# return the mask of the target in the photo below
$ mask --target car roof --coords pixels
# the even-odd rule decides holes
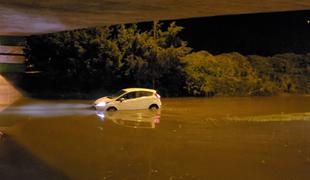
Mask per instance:
[[[157,91],[153,89],[141,88],[125,88],[127,89],[122,89],[127,92],[138,91],[146,91],[155,93]]]

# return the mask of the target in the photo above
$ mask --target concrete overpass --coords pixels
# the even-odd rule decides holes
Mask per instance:
[[[0,0],[0,35],[27,35],[31,34],[52,32],[80,28],[91,27],[99,25],[105,25],[156,20],[178,19],[182,18],[214,16],[266,12],[273,12],[299,10],[310,10],[310,0],[89,0],[85,1],[77,0],[6,0]]]

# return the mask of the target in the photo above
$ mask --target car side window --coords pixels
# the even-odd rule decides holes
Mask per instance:
[[[143,97],[152,96],[153,94],[152,92],[144,91],[137,91],[135,92],[130,92],[126,94],[119,98],[119,99],[124,98],[125,100],[138,98]]]
[[[143,97],[152,96],[153,93],[152,92],[144,91],[138,91],[137,93],[137,97],[136,95],[137,99],[139,97]]]
[[[144,92],[144,96],[152,96],[154,94],[151,92]]]
[[[122,98],[127,99],[125,100],[132,99],[136,98],[136,92],[132,92],[128,93],[121,97]]]

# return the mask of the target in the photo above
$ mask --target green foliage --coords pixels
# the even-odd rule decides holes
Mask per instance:
[[[158,22],[152,30],[141,32],[137,25],[123,25],[71,31],[28,37],[25,51],[27,58],[26,65],[28,70],[35,70],[40,71],[39,78],[27,78],[32,89],[41,91],[42,87],[51,91],[87,93],[96,90],[104,93],[114,91],[126,87],[145,87],[158,89],[163,96],[179,96],[183,95],[200,96],[228,95],[233,96],[273,95],[283,93],[310,93],[310,54],[299,55],[293,54],[281,54],[270,57],[254,56],[244,56],[238,53],[230,53],[214,55],[204,51],[190,53],[191,51],[186,42],[181,39],[179,35],[183,28],[172,22],[166,29]]]
[[[260,87],[257,95],[264,94],[268,94],[270,95],[282,93],[309,93],[310,83],[310,75],[309,71],[310,67],[310,61],[309,54],[303,55],[291,54],[281,54],[271,57],[249,56],[249,61],[255,69],[257,74],[259,78],[260,83],[258,87]]]
[[[49,34],[41,36],[32,36],[27,39],[27,44],[26,53],[27,57],[26,66],[35,69],[40,70],[45,79],[54,86],[56,85],[65,89],[71,87],[78,89],[83,89],[94,88],[97,82],[102,82],[102,86],[108,86],[113,80],[113,74],[118,70],[121,65],[118,60],[118,55],[119,57],[117,46],[114,42],[109,39],[110,35],[110,29],[106,27],[98,28],[87,30],[82,30],[70,31],[61,33]]]
[[[183,61],[187,63],[187,66],[185,70],[186,74],[187,74],[186,87],[190,95],[205,95],[210,96],[215,95],[243,95],[252,91],[256,80],[254,71],[250,64],[245,57],[237,53],[224,54],[216,56],[214,56],[207,52],[203,51],[197,53],[193,53],[183,58]]]
[[[39,36],[32,36],[27,39],[27,45],[26,52],[28,69],[40,70],[50,86],[66,89],[75,89],[78,91],[88,91],[95,88],[111,91],[125,87],[133,86],[146,87],[153,87],[159,89],[166,95],[176,95],[180,94],[183,86],[182,66],[180,58],[188,54],[192,50],[187,47],[187,43],[181,40],[177,34],[183,29],[172,22],[169,27],[164,31],[158,23],[156,32],[150,31],[141,32],[136,25],[128,26],[122,25],[114,27],[106,27],[82,30],[64,32]]]
[[[121,60],[123,64],[120,72],[123,81],[128,82],[123,84],[131,86],[147,87],[151,87],[159,89],[167,95],[178,95],[181,88],[182,90],[182,78],[181,73],[182,69],[180,59],[182,57],[189,53],[191,49],[186,46],[188,45],[176,36],[181,30],[183,28],[180,28],[173,23],[169,26],[167,31],[162,31],[161,26],[157,27],[158,31],[156,32],[148,31],[150,32],[140,32],[135,25],[127,28],[123,25],[119,26],[117,29],[117,35],[115,41],[117,42],[121,55]]]
[[[184,57],[182,60],[186,65],[184,70],[186,74],[186,81],[185,87],[187,91],[190,95],[199,96],[203,96],[205,95],[214,93],[214,88],[213,90],[214,84],[213,85],[212,82],[211,76],[208,76],[212,73],[209,68],[215,60],[214,56],[205,51],[201,51],[196,53],[192,53]]]
[[[24,64],[7,63],[6,63],[1,63],[0,66],[0,73],[23,73],[25,70]]]
[[[310,80],[309,67],[309,54],[305,55],[287,54],[282,54],[271,57],[251,56],[247,57],[237,53],[222,54],[220,55],[214,56],[204,50],[199,52],[190,54],[184,57],[182,61],[187,64],[185,68],[186,76],[186,82],[185,87],[190,95],[198,96],[229,95],[245,96],[252,95],[273,95],[281,93],[309,93]]]

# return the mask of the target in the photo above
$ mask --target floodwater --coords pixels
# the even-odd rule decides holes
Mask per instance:
[[[192,180],[211,179],[224,180],[228,179],[241,180],[310,180],[310,96],[284,96],[282,97],[242,97],[196,98],[172,98],[162,99],[163,107],[158,111],[120,111],[113,113],[104,113],[93,110],[90,105],[93,101],[77,100],[39,100],[23,98],[0,112],[0,131],[5,134],[0,136],[0,180],[44,179],[103,180],[109,179],[144,180]]]

